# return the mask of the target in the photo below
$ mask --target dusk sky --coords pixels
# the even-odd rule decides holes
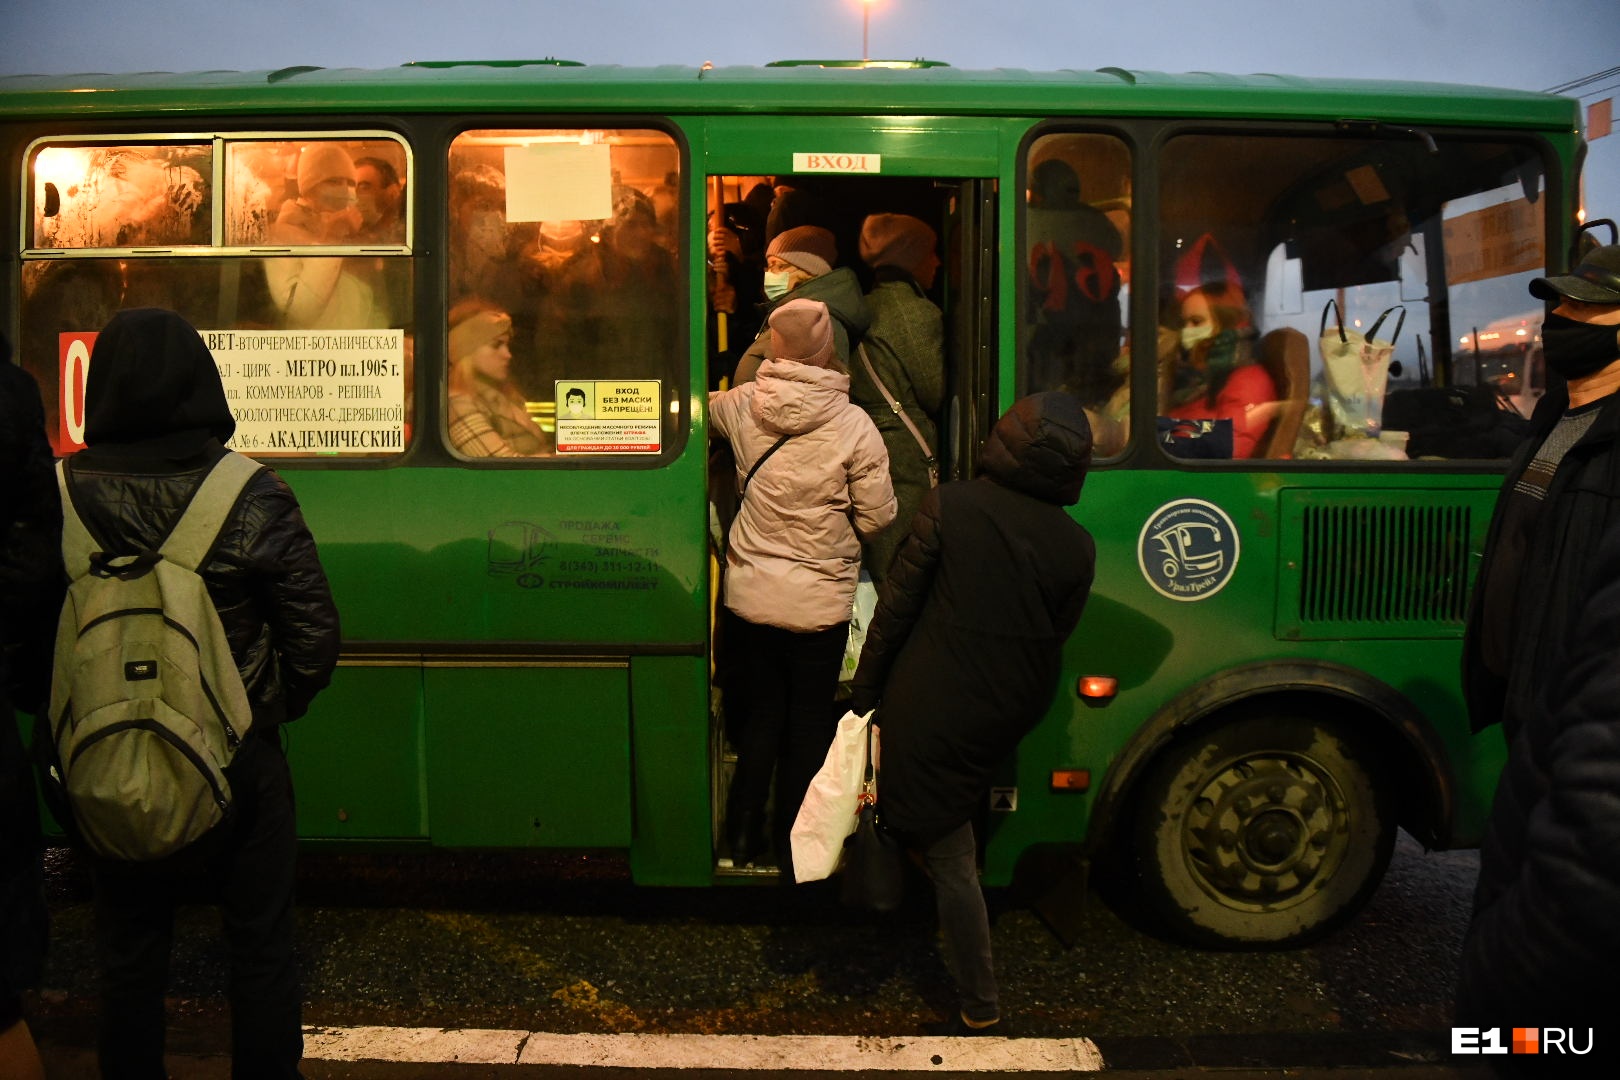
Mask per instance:
[[[0,0],[0,74],[223,69],[261,70],[293,65],[385,67],[420,59],[564,58],[595,64],[759,64],[782,58],[859,58],[862,44],[861,0],[807,0],[752,4],[683,0],[287,0],[275,4],[222,0]],[[1620,4],[1612,0],[1230,0],[1132,0],[1111,4],[1085,0],[878,0],[870,7],[870,52],[875,58],[934,58],[962,68],[1088,69],[1107,66],[1175,72],[1196,70],[1429,80],[1545,90],[1620,66]],[[1594,142],[1587,167],[1591,216],[1620,217],[1620,134]],[[1620,75],[1575,90],[1588,102],[1620,92]]]

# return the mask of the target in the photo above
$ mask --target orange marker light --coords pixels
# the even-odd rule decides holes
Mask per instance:
[[[1077,685],[1077,693],[1081,698],[1090,699],[1112,699],[1118,692],[1118,678],[1110,676],[1087,675],[1079,678]]]
[[[1088,769],[1054,769],[1051,774],[1051,790],[1056,791],[1076,791],[1083,792],[1089,790],[1090,782],[1090,773]]]

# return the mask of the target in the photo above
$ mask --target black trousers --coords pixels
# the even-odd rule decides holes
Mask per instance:
[[[92,869],[101,1002],[99,1057],[103,1080],[160,1080],[164,1077],[165,997],[176,903],[202,891],[222,907],[229,955],[228,997],[231,1010],[233,1080],[298,1077],[302,1053],[301,996],[293,956],[296,838],[293,793],[288,765],[272,730],[246,739],[229,768],[235,811],[224,835],[199,842],[199,848],[156,864],[122,864],[98,860]]]
[[[741,695],[742,724],[736,734],[738,761],[728,800],[728,814],[764,811],[774,774],[776,793],[772,833],[781,866],[787,871],[788,836],[807,788],[823,762],[837,728],[833,699],[848,633],[847,622],[824,630],[802,633],[757,624],[732,616],[728,628],[731,649],[740,666],[731,684]]]
[[[41,860],[41,844],[36,791],[31,764],[22,742],[9,696],[0,682],[0,1033],[21,1019],[21,993],[37,984],[44,957],[48,926]]]

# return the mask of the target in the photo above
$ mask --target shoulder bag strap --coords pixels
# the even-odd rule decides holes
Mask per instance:
[[[866,372],[891,410],[896,415],[918,444],[928,468],[931,486],[938,484],[938,463],[925,438],[899,402],[878,376],[868,357],[863,342],[857,346],[857,353]]]
[[[166,559],[193,571],[197,570],[209,553],[248,483],[265,466],[239,453],[228,452],[215,464],[196,491],[160,549]]]
[[[760,456],[749,470],[741,484],[739,491],[739,499],[745,496],[748,486],[755,474],[770,456],[776,452],[783,444],[791,438],[791,434],[784,434]]]

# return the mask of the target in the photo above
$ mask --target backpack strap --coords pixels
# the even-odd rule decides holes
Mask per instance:
[[[64,458],[57,461],[56,470],[63,519],[62,538],[62,550],[65,570],[70,580],[76,580],[88,573],[92,555],[101,549],[102,545],[94,539],[76,511],[69,484],[67,468],[70,459]]]
[[[196,491],[159,550],[165,559],[195,572],[209,554],[247,484],[264,466],[250,458],[231,450],[215,464]]]

